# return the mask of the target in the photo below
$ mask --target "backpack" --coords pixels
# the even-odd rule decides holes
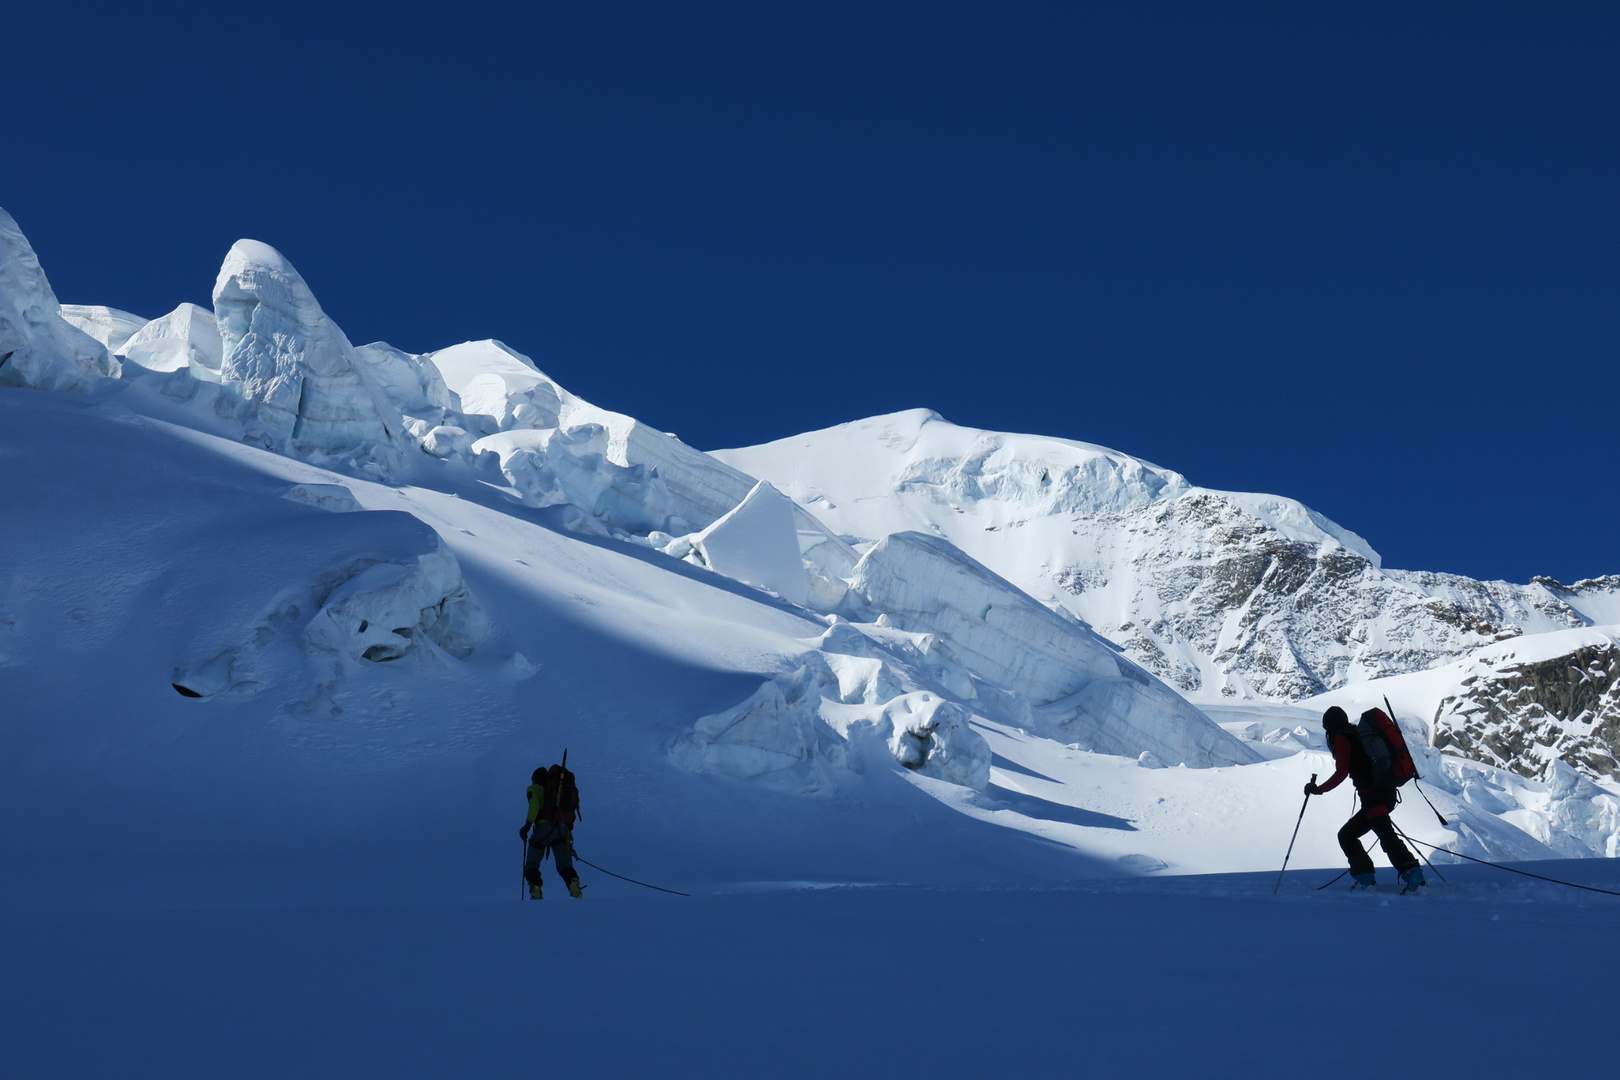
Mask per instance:
[[[580,806],[579,793],[574,774],[563,766],[554,764],[546,772],[542,788],[543,798],[540,818],[572,825]]]
[[[1383,710],[1375,708],[1363,713],[1354,728],[1369,763],[1371,775],[1371,787],[1396,788],[1417,777],[1418,773],[1400,728]]]

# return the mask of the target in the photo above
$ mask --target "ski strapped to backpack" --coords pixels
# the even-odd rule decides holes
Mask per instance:
[[[1380,786],[1400,787],[1410,780],[1443,827],[1449,822],[1433,805],[1419,783],[1421,776],[1407,746],[1404,735],[1394,718],[1394,711],[1386,695],[1385,700],[1386,711],[1375,708],[1364,712],[1354,728],[1371,763],[1375,779]]]
[[[536,819],[571,825],[577,817],[581,817],[579,793],[574,774],[565,767],[567,754],[565,750],[562,763],[551,766],[545,773],[540,788],[541,805]]]

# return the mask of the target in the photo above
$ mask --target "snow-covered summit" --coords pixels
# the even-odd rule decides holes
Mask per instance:
[[[863,420],[750,448],[716,451],[715,457],[772,482],[852,541],[870,541],[898,531],[919,530],[941,536],[1043,602],[1087,621],[1139,663],[1197,700],[1305,697],[1349,682],[1432,666],[1508,633],[1551,631],[1592,621],[1580,608],[1602,604],[1603,589],[1557,592],[1547,586],[1478,582],[1453,575],[1384,570],[1376,552],[1359,536],[1291,498],[1199,488],[1178,474],[1120,452],[1071,440],[983,431],[952,425],[930,411],[916,410]]]
[[[861,536],[884,536],[901,517],[909,517],[909,527],[933,527],[931,506],[941,504],[960,512],[972,504],[983,527],[1023,524],[1029,517],[1120,514],[1179,498],[1196,489],[1183,475],[1122,452],[1078,440],[987,431],[954,425],[932,410],[914,409],[856,421],[746,449],[715,451],[713,456],[776,478],[812,503],[834,500],[834,488],[862,501],[889,485],[899,506],[845,505],[837,516]],[[1286,539],[1343,546],[1377,566],[1380,558],[1362,538],[1290,498],[1222,492]]]

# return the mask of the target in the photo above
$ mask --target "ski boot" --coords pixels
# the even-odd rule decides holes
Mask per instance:
[[[530,885],[529,898],[533,900],[539,900],[543,899],[541,885],[537,884]]]
[[[1427,883],[1420,867],[1414,866],[1401,873],[1401,879],[1404,884],[1401,895],[1407,895],[1420,894],[1425,888]]]
[[[1375,875],[1370,873],[1353,875],[1353,880],[1350,887],[1351,891],[1376,891],[1376,885]]]
[[[572,878],[567,882],[567,886],[570,896],[577,899],[582,898],[583,892],[583,887],[577,878]]]

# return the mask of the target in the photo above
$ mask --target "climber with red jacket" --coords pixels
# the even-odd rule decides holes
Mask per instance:
[[[1373,889],[1376,883],[1374,865],[1360,839],[1369,831],[1373,832],[1405,886],[1403,892],[1414,892],[1425,884],[1419,862],[1398,836],[1390,815],[1398,800],[1396,786],[1381,786],[1374,774],[1373,764],[1357,731],[1342,708],[1333,705],[1324,713],[1322,723],[1337,770],[1323,783],[1307,782],[1304,790],[1307,795],[1322,794],[1335,788],[1348,776],[1354,785],[1361,804],[1356,813],[1342,826],[1337,835],[1340,846],[1348,858],[1353,879],[1352,889]]]

